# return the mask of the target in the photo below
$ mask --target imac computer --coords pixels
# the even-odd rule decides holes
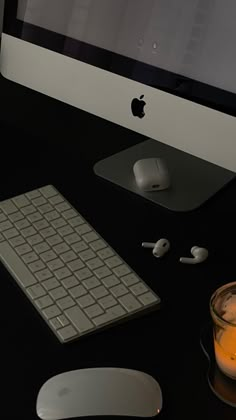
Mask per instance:
[[[235,50],[236,28],[235,22],[236,10],[236,0],[28,0],[5,0],[1,53],[1,72],[4,77],[131,130],[145,136],[145,140],[97,163],[93,169],[97,175],[163,206],[176,211],[185,211],[197,208],[236,176],[236,54]],[[171,183],[170,188],[162,191],[144,192],[138,189],[134,181],[133,166],[136,161],[148,157],[164,158],[170,171]]]

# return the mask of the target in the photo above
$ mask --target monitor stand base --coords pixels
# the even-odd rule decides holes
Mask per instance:
[[[154,140],[148,139],[143,142],[124,150],[98,162],[94,166],[94,170],[97,175],[121,187],[126,189],[170,210],[182,212],[193,210],[200,206],[232,180],[236,177],[235,173],[179,150]],[[136,185],[133,172],[133,166],[136,161],[140,159],[150,157],[162,157],[165,161],[169,169],[171,180],[171,185],[168,190],[149,192],[142,192]]]

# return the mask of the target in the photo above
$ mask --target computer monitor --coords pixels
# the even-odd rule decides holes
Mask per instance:
[[[177,211],[191,210],[199,206],[235,177],[236,167],[236,81],[236,55],[235,50],[236,28],[235,22],[236,8],[235,0],[129,0],[5,0],[5,6],[1,52],[1,74],[9,79],[144,135],[146,140],[96,164],[94,170],[98,175],[164,206]],[[133,165],[136,160],[146,157],[161,157],[165,159],[171,175],[171,185],[168,190],[146,193],[139,190],[134,182]]]

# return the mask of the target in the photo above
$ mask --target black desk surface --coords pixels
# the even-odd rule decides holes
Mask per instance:
[[[154,376],[159,382],[163,391],[164,405],[159,418],[165,420],[188,418],[192,419],[207,415],[215,420],[235,420],[236,411],[216,398],[209,388],[206,379],[207,364],[199,344],[200,329],[209,321],[209,298],[217,287],[236,278],[235,253],[236,182],[233,182],[198,210],[183,214],[170,212],[98,178],[93,174],[93,165],[98,160],[137,142],[143,141],[143,137],[134,133],[0,78],[1,104],[0,120],[1,152],[1,178],[0,200],[52,183],[87,219],[94,227],[162,298],[162,310],[67,345],[60,344],[44,323],[2,265],[0,265],[1,282],[0,286],[1,350],[1,419],[36,420],[35,403],[39,388],[48,378],[56,374],[73,369],[102,366],[115,366],[142,370]],[[191,246],[197,244],[209,248],[210,257],[203,265],[189,266],[178,264],[178,257],[189,254]],[[165,236],[171,241],[171,250],[162,261],[153,258],[150,252],[141,248],[141,241],[154,241]]]

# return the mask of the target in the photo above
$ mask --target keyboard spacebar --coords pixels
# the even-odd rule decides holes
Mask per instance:
[[[6,241],[0,243],[0,259],[22,288],[24,289],[37,283],[37,281],[27,267],[22,261],[17,254]]]
[[[76,306],[75,306],[65,310],[65,313],[70,320],[80,333],[82,333],[91,329],[95,327],[93,325],[91,322],[85,315],[82,311],[81,309]]]

